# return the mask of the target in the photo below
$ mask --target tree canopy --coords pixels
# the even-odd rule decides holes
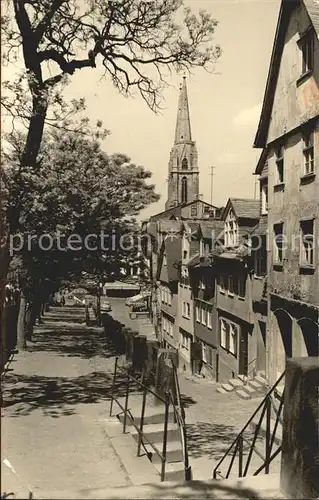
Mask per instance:
[[[118,269],[123,258],[131,253],[136,252],[136,246],[126,244],[124,239],[133,234],[137,228],[134,217],[147,205],[158,200],[154,185],[148,183],[152,173],[135,164],[124,154],[107,155],[101,148],[99,142],[74,133],[66,133],[56,130],[44,138],[41,151],[41,172],[27,171],[22,178],[19,169],[20,164],[18,160],[7,169],[8,209],[15,207],[19,192],[27,186],[29,194],[21,208],[20,219],[21,234],[16,239],[12,238],[12,245],[19,250],[28,278],[32,279],[47,278],[53,280],[68,279],[72,276],[79,276],[83,270],[90,272],[99,271],[106,277]],[[68,238],[73,238],[72,243],[69,249]],[[87,241],[87,248],[82,246]],[[43,251],[43,247],[51,247]]]

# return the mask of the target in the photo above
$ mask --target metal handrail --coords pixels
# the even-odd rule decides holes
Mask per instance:
[[[254,475],[257,475],[261,470],[266,469],[266,473],[269,473],[269,463],[279,454],[281,446],[277,449],[275,453],[271,454],[279,419],[279,415],[277,413],[275,426],[272,437],[270,437],[270,423],[271,401],[271,396],[284,377],[286,372],[283,372],[282,374],[263,399],[245,425],[241,430],[213,470],[214,479],[216,479],[218,475],[223,478],[218,469],[235,446],[232,458],[225,477],[228,478],[230,473],[238,450],[240,451],[239,458],[242,462],[243,446],[243,442],[248,440],[244,437],[244,433],[261,409],[261,413],[248,456],[247,463],[244,472],[242,470],[242,463],[239,463],[239,477],[246,476],[252,455],[254,451],[264,460],[264,464],[256,471]],[[263,456],[255,449],[255,445],[260,427],[265,414],[267,419],[266,438],[266,457]],[[278,412],[279,414],[283,406],[283,397]]]
[[[161,481],[165,481],[165,475],[166,459],[168,426],[169,408],[170,401],[168,393],[166,393],[166,398],[164,399],[134,377],[126,370],[118,366],[118,356],[115,359],[115,364],[111,394],[110,416],[112,416],[113,402],[115,401],[122,411],[124,415],[123,426],[123,433],[127,432],[126,431],[127,416],[129,416],[131,423],[138,433],[139,437],[137,451],[137,456],[140,456],[140,449],[142,445],[146,452],[148,453],[145,447],[144,441],[152,448],[161,461]],[[145,406],[147,393],[149,393],[153,395],[165,404],[164,434],[163,439],[163,447],[161,453],[158,449],[147,437],[143,431]],[[142,388],[143,388],[143,400],[141,418],[139,427],[135,422],[132,413],[128,407],[129,387],[132,380]],[[126,388],[125,405],[124,407],[114,395],[114,388],[118,371],[125,371],[127,379]]]
[[[171,391],[169,391],[169,396],[171,400],[175,417],[176,422],[178,426],[180,434],[180,438],[182,449],[184,467],[185,475],[185,481],[191,480],[191,468],[189,464],[188,450],[187,445],[187,437],[185,421],[184,416],[180,408],[176,407],[174,400],[173,395]]]

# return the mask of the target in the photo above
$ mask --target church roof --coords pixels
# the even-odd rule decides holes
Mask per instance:
[[[191,141],[192,139],[191,134],[191,130],[189,108],[187,90],[186,77],[184,77],[182,85],[180,91],[177,116],[175,132],[175,143],[180,142]]]

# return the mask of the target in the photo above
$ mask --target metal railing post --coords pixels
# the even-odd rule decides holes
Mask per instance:
[[[118,357],[115,358],[115,363],[113,377],[111,392],[111,396],[110,411],[110,416],[112,416],[113,402],[114,390],[116,379],[117,369],[118,361]]]
[[[127,374],[126,390],[125,401],[124,415],[123,424],[123,433],[127,432],[126,431],[127,412],[128,408],[129,389],[130,381],[130,376],[128,372]]]
[[[242,435],[239,435],[238,438],[238,450],[239,454],[238,471],[238,476],[239,478],[243,477],[243,439]]]
[[[142,443],[142,435],[144,424],[144,418],[146,402],[147,390],[145,387],[143,394],[143,397],[141,413],[140,422],[140,430],[139,434],[138,439],[137,456],[139,457]]]
[[[270,429],[271,421],[271,403],[270,396],[268,396],[266,400],[266,429],[265,450],[265,474],[269,474],[270,464],[269,460],[271,453],[271,447],[270,449],[271,441]]]
[[[167,442],[168,428],[169,408],[170,401],[169,400],[169,394],[170,393],[166,392],[165,397],[165,413],[164,426],[163,441],[162,456],[161,477],[161,479],[162,483],[165,479],[166,453],[167,455]]]

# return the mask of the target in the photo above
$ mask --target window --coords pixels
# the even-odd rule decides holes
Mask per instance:
[[[277,177],[277,184],[282,184],[284,181],[284,148],[285,147],[281,146],[277,148],[276,153],[276,159]]]
[[[199,322],[201,321],[201,310],[199,305],[197,303],[196,308],[196,321]]]
[[[197,217],[197,205],[195,204],[191,206],[191,216],[193,217]]]
[[[187,178],[185,177],[183,177],[181,183],[181,203],[186,204],[188,199],[188,195]]]
[[[266,275],[267,273],[267,257],[266,238],[265,236],[261,236],[260,245],[258,240],[258,246],[256,246],[256,250],[254,252],[254,272],[255,276],[261,277]],[[253,241],[253,244],[255,247],[254,243]]]
[[[190,304],[188,303],[186,303],[186,309],[187,317],[190,317]]]
[[[205,248],[204,241],[202,238],[199,243],[200,243],[199,250],[199,252],[200,256],[204,256],[205,252]]]
[[[231,247],[238,246],[239,241],[238,234],[238,225],[234,214],[232,210],[229,213],[225,222],[224,228],[225,236],[225,246],[227,247]]]
[[[238,328],[236,324],[230,323],[230,327],[229,344],[229,351],[236,356],[237,354],[237,342]]]
[[[228,277],[228,291],[230,294],[234,294],[234,279],[232,274],[229,274]]]
[[[187,158],[183,158],[182,163],[182,169],[187,170],[188,168],[188,163]]]
[[[238,278],[238,296],[242,298],[246,297],[245,296],[246,289],[246,285],[245,280],[246,282],[246,278],[244,275],[240,275]]]
[[[183,349],[189,350],[190,344],[190,339],[186,332],[184,333],[181,331],[180,333],[181,345]]]
[[[163,302],[165,302],[165,292],[163,286],[161,289],[161,302],[165,303]]]
[[[312,131],[305,134],[304,133],[303,142],[303,157],[304,171],[304,175],[314,174],[314,132]]]
[[[207,327],[211,329],[212,329],[212,314],[211,310],[208,310],[207,313]]]
[[[279,223],[274,225],[274,263],[281,264],[283,263],[283,241],[284,237],[283,232],[283,223]]]
[[[264,182],[261,185],[261,214],[267,214],[268,212],[268,183]]]
[[[183,253],[183,259],[186,260],[187,260],[188,253],[187,250],[184,250]]]
[[[239,329],[238,325],[229,321],[225,319],[220,319],[220,345],[226,350],[235,356],[237,356],[237,345],[238,341]]]
[[[221,291],[226,291],[227,289],[227,280],[226,282],[227,278],[226,275],[222,274],[220,274],[219,277],[219,286]]]
[[[170,337],[173,337],[173,325],[170,321],[168,324],[168,333]]]
[[[202,305],[201,312],[201,323],[204,325],[206,325],[206,316],[207,312],[205,306]]]
[[[301,51],[302,56],[302,60],[301,75],[304,75],[310,71],[312,71],[314,67],[314,42],[313,33],[309,32],[300,40],[299,44]]]
[[[182,309],[182,315],[187,318],[190,318],[190,304],[186,302],[183,302]]]
[[[172,302],[172,294],[170,290],[168,290],[168,305],[171,306]]]
[[[229,333],[229,325],[225,320],[221,319],[220,324],[221,332],[221,336],[220,343],[221,347],[225,348],[226,350],[227,346],[227,340]]]
[[[203,341],[202,343],[202,361],[205,363],[207,363],[207,346]]]
[[[314,219],[300,222],[301,237],[300,239],[301,243],[300,260],[300,265],[311,266],[315,265],[314,264]]]

